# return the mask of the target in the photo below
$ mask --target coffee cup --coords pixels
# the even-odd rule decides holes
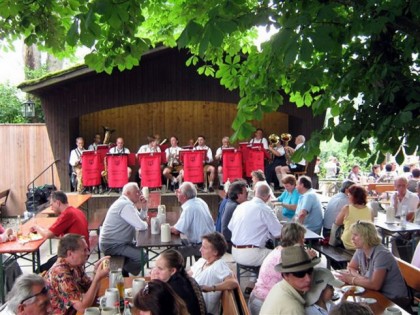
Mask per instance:
[[[85,315],[101,315],[101,312],[99,308],[97,307],[89,307],[85,309],[84,314]]]
[[[134,278],[132,284],[132,297],[134,298],[136,294],[146,286],[146,282],[144,278]]]
[[[102,308],[107,307],[114,307],[115,303],[119,302],[119,292],[117,288],[109,288],[105,291],[105,295],[104,296],[100,298],[100,303],[99,303]]]
[[[400,309],[396,307],[387,307],[385,310],[384,315],[401,315],[402,313]]]
[[[115,315],[115,307],[103,307],[101,310],[101,315]]]

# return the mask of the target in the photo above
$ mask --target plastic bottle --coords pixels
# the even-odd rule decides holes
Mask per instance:
[[[404,229],[406,227],[407,221],[407,208],[406,206],[402,206],[401,209],[401,225]]]
[[[129,301],[126,300],[124,303],[124,308],[123,315],[130,315],[132,314],[130,308]]]
[[[115,302],[115,315],[119,315],[121,314],[120,309],[120,304],[119,302]]]

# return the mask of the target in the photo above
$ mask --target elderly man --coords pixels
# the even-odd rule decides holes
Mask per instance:
[[[318,196],[312,188],[312,184],[310,178],[306,176],[301,176],[298,180],[296,188],[301,195],[299,199],[296,211],[296,215],[298,222],[304,225],[308,229],[320,235],[323,224],[322,205]]]
[[[31,227],[31,232],[37,232],[45,238],[49,239],[62,236],[66,234],[71,233],[82,235],[89,246],[89,241],[88,222],[84,213],[79,209],[69,206],[67,197],[65,193],[61,191],[52,192],[50,201],[51,207],[55,214],[58,217],[56,221],[51,227],[47,229],[37,225]],[[48,270],[57,259],[57,256],[53,256],[46,264],[41,267],[40,271]]]
[[[0,315],[45,315],[50,314],[50,300],[48,294],[48,289],[46,288],[44,279],[40,276],[35,274],[27,274],[19,277],[14,284],[12,290],[8,295],[7,302],[0,311]]]
[[[116,140],[116,146],[111,148],[108,153],[111,154],[129,154],[130,152],[130,150],[128,148],[124,147],[124,140],[122,137],[118,137]],[[131,168],[127,166],[127,172],[128,178],[130,178],[132,170]]]
[[[266,184],[261,184],[256,187],[255,192],[255,196],[252,200],[244,202],[238,206],[234,212],[230,221],[228,227],[232,233],[232,255],[236,262],[240,264],[252,266],[260,266],[265,258],[272,250],[265,248],[266,241],[274,237],[279,239],[281,232],[281,224],[270,207],[266,204],[270,199],[271,188]]]
[[[208,206],[205,201],[197,197],[197,191],[193,183],[184,181],[176,192],[178,201],[181,203],[182,211],[181,215],[177,222],[171,229],[171,234],[183,234],[187,237],[183,241],[184,246],[179,249],[184,258],[193,255],[197,257],[201,256],[200,250],[202,239],[201,241],[202,236],[215,231],[214,223]]]
[[[72,182],[74,187],[73,188],[77,190],[77,192],[81,193],[84,192],[82,181],[82,155],[84,150],[85,152],[84,145],[84,139],[81,137],[77,137],[76,140],[76,148],[72,150],[70,155],[69,162],[72,168],[72,180],[74,175],[76,178],[76,185],[74,185],[73,179]]]
[[[282,177],[289,173],[301,172],[305,171],[306,167],[306,161],[303,159],[297,163],[296,164],[292,163],[286,166],[277,166],[275,169],[277,177],[279,181],[279,185],[282,186],[282,182],[281,181]],[[301,148],[304,144],[306,139],[303,135],[300,135],[296,137],[295,142],[296,146],[295,149],[292,148],[288,146],[284,147],[284,148],[288,154],[293,155],[295,151],[296,151]]]
[[[77,234],[67,234],[60,239],[57,252],[58,256],[58,260],[44,276],[48,283],[48,287],[51,300],[52,315],[73,314],[71,309],[81,312],[94,304],[101,280],[109,275],[109,268],[103,268],[102,260],[109,259],[109,256],[104,257],[97,262],[94,267],[93,279],[87,276],[84,267],[90,253],[84,237]]]
[[[100,249],[107,255],[115,256],[116,255],[125,257],[123,271],[125,274],[130,273],[136,276],[141,271],[141,253],[142,249],[136,246],[135,242],[136,234],[136,230],[145,230],[149,227],[146,221],[147,217],[147,201],[142,195],[136,182],[129,182],[123,187],[122,194],[111,206],[108,211],[103,224],[100,235]],[[138,211],[138,204],[142,208]]]
[[[279,282],[271,289],[262,306],[260,313],[262,315],[273,315],[277,314],[298,315],[306,314],[304,308],[305,302],[304,295],[311,287],[313,267],[320,262],[320,258],[311,259],[311,258],[302,246],[290,246],[282,249],[281,256],[281,263],[275,266],[275,270],[282,274],[283,280]]]
[[[211,148],[206,145],[206,140],[204,136],[200,135],[197,140],[198,142],[197,147],[196,145],[195,150],[202,150],[206,151],[206,153],[204,159],[204,191],[207,192],[214,192],[213,183],[214,183],[215,175],[215,168],[212,164],[213,160],[213,156]],[[208,186],[207,183],[207,175],[208,177]]]
[[[324,213],[323,230],[323,237],[329,237],[332,226],[338,214],[343,207],[349,203],[348,196],[348,190],[351,186],[355,184],[352,180],[345,180],[342,184],[340,191],[331,198],[328,204]]]
[[[222,215],[221,224],[221,229],[222,233],[226,240],[228,244],[228,251],[231,252],[231,236],[232,236],[231,232],[228,228],[229,223],[235,210],[239,204],[241,204],[247,200],[248,193],[247,188],[247,183],[244,181],[236,181],[231,184],[228,191],[228,198]]]

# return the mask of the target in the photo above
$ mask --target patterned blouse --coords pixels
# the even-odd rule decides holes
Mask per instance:
[[[68,309],[73,305],[73,301],[81,301],[84,293],[88,290],[92,282],[85,272],[83,267],[73,267],[68,264],[65,259],[59,257],[56,262],[44,276],[48,284],[51,306],[53,315],[60,315],[65,314]]]

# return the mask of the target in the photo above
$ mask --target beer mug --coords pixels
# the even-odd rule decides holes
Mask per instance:
[[[104,296],[100,298],[100,303],[99,303],[102,308],[107,307],[114,307],[115,303],[118,302],[119,302],[119,293],[117,288],[108,288],[106,291]]]
[[[132,296],[134,300],[135,295],[146,286],[146,280],[143,278],[134,278],[132,284]]]
[[[116,310],[115,307],[102,307],[101,311],[101,315],[115,315]]]
[[[100,309],[97,307],[89,307],[85,309],[84,315],[101,315]]]

